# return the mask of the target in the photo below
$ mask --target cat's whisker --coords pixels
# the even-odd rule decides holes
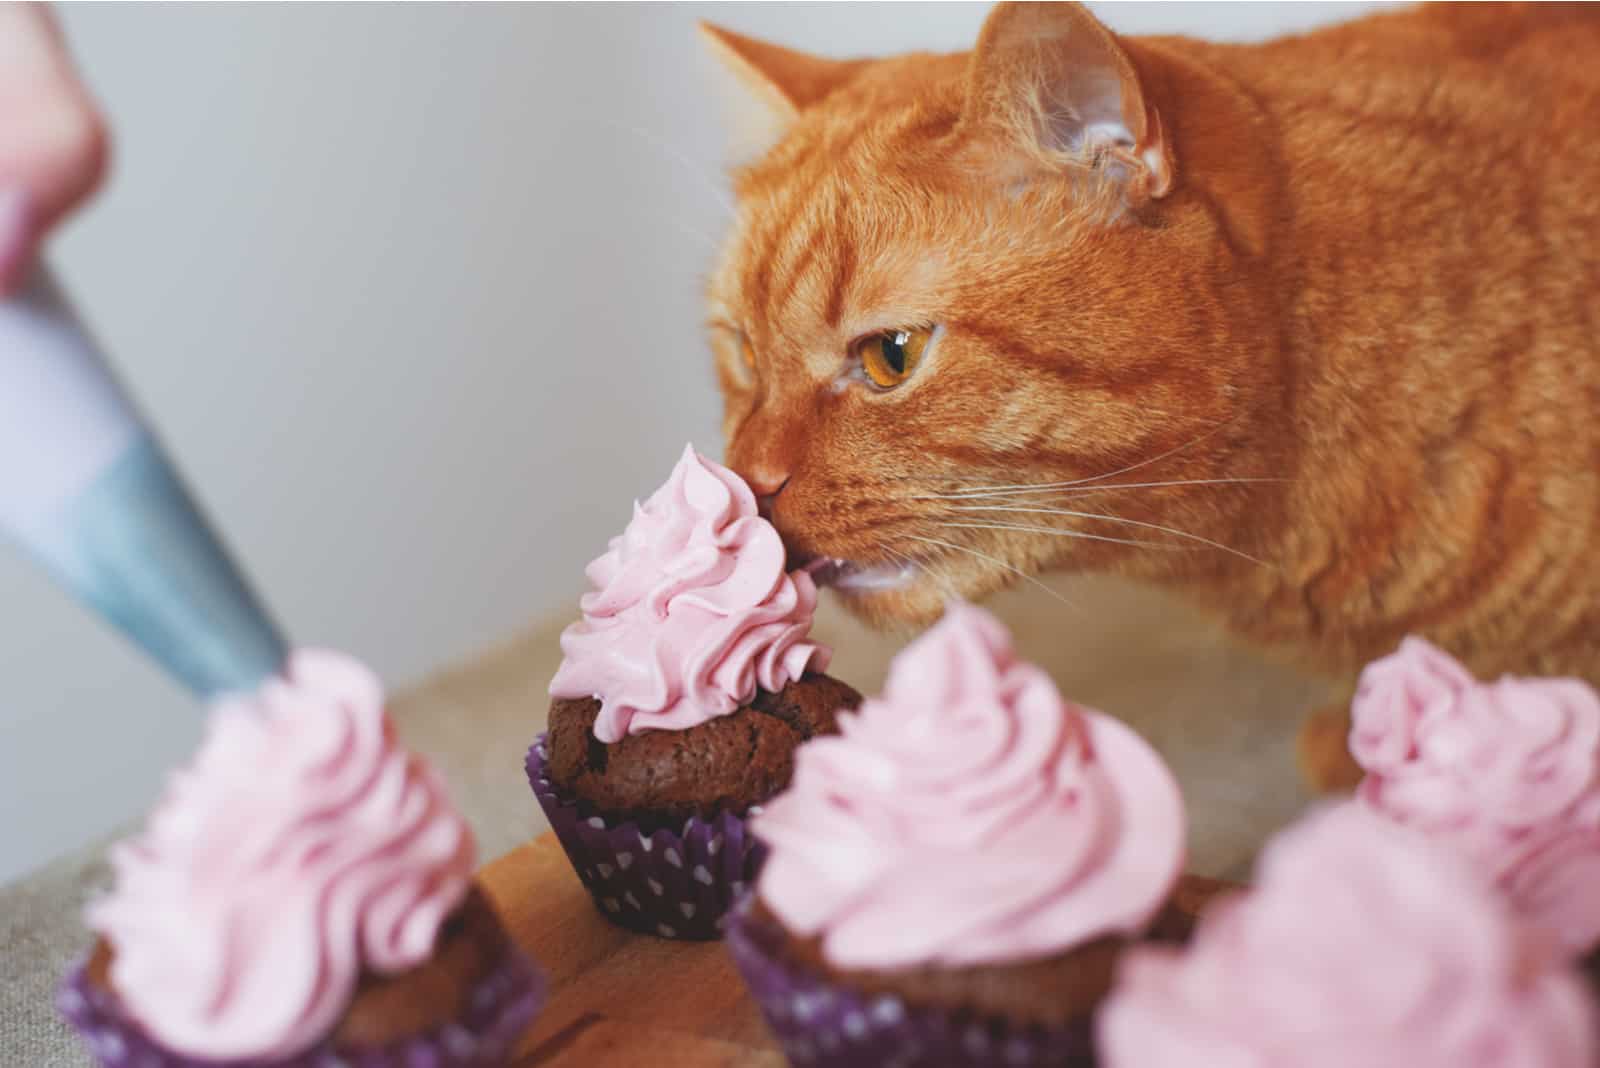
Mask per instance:
[[[1074,612],[1081,611],[1080,607],[1065,596],[1037,578],[1002,560],[966,546],[933,538],[907,533],[905,536],[917,541],[951,550],[966,553],[1010,572],[1039,588]],[[959,599],[959,595],[946,584],[947,594],[954,599]]]
[[[1215,426],[1198,437],[1150,458],[1098,475],[1073,480],[1041,485],[1035,488],[1063,488],[1094,483],[1149,466],[1200,444],[1229,426],[1237,420],[1228,420]],[[997,487],[972,487],[959,493],[963,495],[980,495],[992,491]]]
[[[683,152],[662,138],[641,127],[631,126],[614,120],[600,119],[603,124],[637,137],[681,166],[710,192],[730,220],[736,215],[736,208],[731,198],[708,174],[704,168],[697,164]]]
[[[1160,524],[1113,515],[1064,509],[1006,505],[971,505],[952,509],[964,512],[985,512],[1018,513],[1033,515],[1049,515],[1106,521],[1155,530],[1221,550],[1260,566],[1269,566],[1265,561],[1230,546],[1181,529]],[[1059,533],[1077,533],[1058,530],[1054,528],[1037,528]]]
[[[1025,532],[1047,534],[1057,536],[1170,551],[1181,551],[1187,547],[1165,543],[1139,539],[1122,538],[1052,527],[1017,524],[964,522],[960,523],[943,522],[938,525],[948,529],[969,529]]]
[[[1116,490],[1164,487],[1266,483],[1286,483],[1293,480],[1286,478],[1247,477],[1231,478],[1186,479],[1084,486],[1063,488],[1056,483],[1034,484],[1022,483],[985,490],[962,489],[949,493],[921,494],[907,498],[911,500],[956,501],[979,500],[989,498],[1003,498],[1039,493],[1066,496],[1092,494]]]
[[[646,227],[664,223],[703,246],[706,251],[715,256],[719,248],[717,241],[709,234],[695,228],[678,217],[659,215],[651,215],[641,211],[634,211],[624,207],[614,209],[620,217],[632,220],[641,227]],[[660,256],[655,258],[659,264],[669,267],[676,274],[686,274],[684,264],[672,263],[667,256]]]
[[[692,226],[678,217],[667,216],[662,219],[684,235],[693,239],[701,244],[708,251],[714,254],[720,249],[718,241],[712,236]]]

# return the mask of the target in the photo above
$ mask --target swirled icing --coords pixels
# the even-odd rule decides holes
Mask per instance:
[[[595,697],[602,701],[594,736],[608,744],[649,729],[685,729],[731,712],[752,700],[758,687],[774,693],[809,670],[826,670],[830,650],[807,638],[816,603],[816,588],[808,573],[785,571],[786,551],[777,530],[760,515],[753,492],[737,474],[701,456],[690,446],[686,448],[666,484],[635,510],[627,529],[585,571],[594,588],[580,600],[583,618],[562,632],[563,659],[548,691],[555,698]]]
[[[428,959],[441,925],[464,897],[474,865],[474,839],[432,768],[400,745],[384,710],[381,686],[372,674],[348,657],[305,650],[292,655],[283,678],[267,682],[256,694],[227,700],[213,711],[204,743],[191,765],[175,774],[143,833],[113,849],[114,889],[90,908],[88,920],[113,948],[110,981],[125,1009],[160,1042],[184,1054],[216,1060],[289,1057],[328,1035],[347,1008],[363,969],[392,975]]]
[[[1415,832],[1392,825],[1351,803],[1318,814],[1275,839],[1264,853],[1253,889],[1212,906],[1187,949],[1136,947],[1121,962],[1117,986],[1097,1017],[1098,1049],[1107,1068],[1194,1064],[1217,1068],[1349,1068],[1360,1065],[1418,1068],[1588,1068],[1598,1051],[1593,1012],[1583,980],[1531,929],[1522,924],[1465,860]]]
[[[1164,763],[1146,743],[1120,722],[1065,702],[1045,672],[1016,658],[1002,624],[980,609],[955,603],[937,625],[895,657],[883,695],[840,717],[841,736],[815,739],[799,750],[792,787],[769,804],[752,826],[772,847],[757,892],[792,932],[821,938],[822,954],[839,967],[889,969],[931,964],[1001,963],[1059,953],[1098,936],[1137,931],[1149,922],[1175,885],[1184,857],[1185,818],[1178,788]]]
[[[1507,677],[1483,684],[1440,650],[1412,637],[1394,654],[1368,665],[1352,708],[1352,752],[1368,773],[1356,792],[1360,803],[1389,819],[1426,832],[1463,854],[1505,893],[1514,907],[1577,954],[1600,942],[1600,904],[1582,890],[1589,874],[1600,873],[1600,699],[1588,685],[1575,679]]]

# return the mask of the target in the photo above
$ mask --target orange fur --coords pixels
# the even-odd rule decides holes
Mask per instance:
[[[717,46],[769,104],[777,144],[734,176],[739,213],[709,289],[729,462],[772,498],[772,517],[795,550],[874,563],[914,556],[923,577],[907,589],[851,596],[852,607],[878,622],[928,620],[950,590],[976,598],[1034,572],[1105,570],[1177,587],[1209,606],[1234,631],[1345,676],[1411,632],[1435,639],[1482,672],[1572,673],[1600,682],[1600,275],[1600,18],[1569,6],[1424,7],[1260,45],[1230,46],[1177,38],[1116,38],[1075,5],[1002,5],[991,15],[975,52],[846,63],[804,56],[710,29]],[[848,376],[851,340],[889,327],[941,325],[937,348],[905,384],[885,393]],[[1074,108],[1119,86],[1121,140],[1071,139]],[[756,357],[753,372],[741,363],[741,334]]]

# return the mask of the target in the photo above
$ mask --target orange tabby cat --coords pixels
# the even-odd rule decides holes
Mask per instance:
[[[1161,583],[1196,597],[1235,631],[1346,677],[1410,632],[1430,636],[1482,672],[1574,673],[1600,682],[1600,16],[1569,6],[1424,7],[1256,46],[1114,36],[1078,5],[1002,4],[989,16],[973,53],[846,61],[812,57],[708,27],[708,35],[765,110],[771,149],[735,172],[738,217],[709,289],[729,462],[757,487],[794,552],[837,560],[821,568],[860,613],[878,622],[927,620],[948,591],[976,598],[1037,571],[1096,569]],[[1325,712],[1301,740],[1312,778],[1327,787],[1348,774],[1341,719]]]

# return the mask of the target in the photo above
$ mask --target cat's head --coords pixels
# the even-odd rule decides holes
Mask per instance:
[[[1132,49],[1075,5],[1023,4],[996,8],[971,53],[844,61],[812,57],[707,26],[707,35],[758,110],[770,147],[734,172],[737,215],[709,285],[710,329],[725,406],[726,460],[755,486],[795,556],[845,561],[822,569],[856,609],[880,621],[930,619],[948,595],[980,596],[1030,573],[1062,566],[1158,571],[1209,553],[1230,482],[1248,473],[1235,465],[1239,415],[1262,391],[1245,350],[1258,315],[1247,299],[1232,307],[1226,292],[1234,257],[1216,207],[1179,178],[1182,142],[1163,107],[1176,77],[1151,53]]]

